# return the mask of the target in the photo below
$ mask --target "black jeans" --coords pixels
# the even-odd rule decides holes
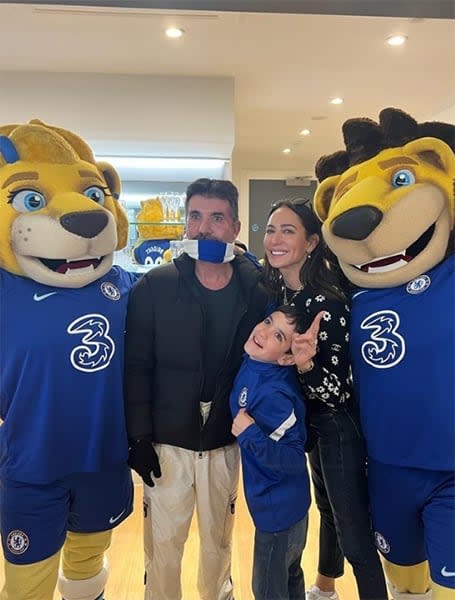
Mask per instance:
[[[306,542],[308,523],[308,515],[288,529],[273,533],[264,532],[256,529],[255,534],[253,570],[252,586],[255,600],[305,600],[305,589],[303,571],[301,567],[302,553]]]
[[[309,423],[310,435],[315,437],[316,442],[309,455],[316,502],[320,513],[321,520],[319,538],[319,573],[328,577],[337,578],[344,574],[344,556],[352,566],[361,600],[388,600],[384,576],[379,557],[375,547],[370,517],[366,473],[366,455],[365,444],[360,429],[357,406],[351,405],[334,411],[324,406],[314,409],[310,405]]]

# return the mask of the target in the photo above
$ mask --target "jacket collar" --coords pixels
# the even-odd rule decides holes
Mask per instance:
[[[241,256],[236,256],[231,263],[241,282],[242,288],[246,289],[253,288],[262,277],[261,271],[249,260]],[[173,261],[178,271],[184,279],[190,282],[194,278],[195,260],[183,253]]]

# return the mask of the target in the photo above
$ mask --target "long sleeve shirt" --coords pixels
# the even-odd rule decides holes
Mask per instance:
[[[305,422],[305,407],[294,368],[259,362],[246,356],[236,378],[230,399],[230,407],[234,418],[237,414],[240,408],[244,408],[255,421],[237,437],[241,450],[245,494],[250,513],[256,526],[260,530],[270,532],[280,531],[288,528],[306,516],[310,501],[309,482],[304,447],[306,437]]]
[[[313,358],[314,368],[300,376],[300,380],[306,399],[312,401],[319,401],[334,409],[348,401],[352,394],[352,378],[350,365],[349,348],[350,310],[347,304],[342,300],[327,298],[321,293],[316,292],[310,288],[303,288],[299,293],[294,295],[293,303],[297,309],[308,314],[310,324],[320,311],[326,311],[321,322],[318,337],[318,344],[317,353]]]

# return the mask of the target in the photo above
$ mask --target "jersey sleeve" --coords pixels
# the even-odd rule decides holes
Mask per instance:
[[[305,442],[305,433],[304,424],[300,422],[296,415],[291,397],[278,389],[268,388],[266,401],[262,403],[260,411],[254,412],[250,415],[255,419],[255,423],[246,428],[237,438],[241,448],[248,451],[254,455],[257,461],[265,467],[284,473],[298,473],[306,470],[306,466],[304,446]]]

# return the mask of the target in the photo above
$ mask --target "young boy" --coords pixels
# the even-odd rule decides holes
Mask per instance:
[[[232,433],[237,437],[241,450],[245,496],[256,529],[255,534],[252,587],[256,600],[285,600],[305,597],[304,577],[300,564],[307,533],[307,514],[310,503],[310,493],[304,446],[306,437],[305,422],[305,408],[291,350],[292,337],[307,330],[306,317],[298,314],[294,306],[281,306],[254,328],[244,347],[246,355],[234,383],[230,403],[233,420]],[[320,319],[316,318],[307,333],[310,340],[317,332]],[[315,350],[308,343],[309,367]]]

